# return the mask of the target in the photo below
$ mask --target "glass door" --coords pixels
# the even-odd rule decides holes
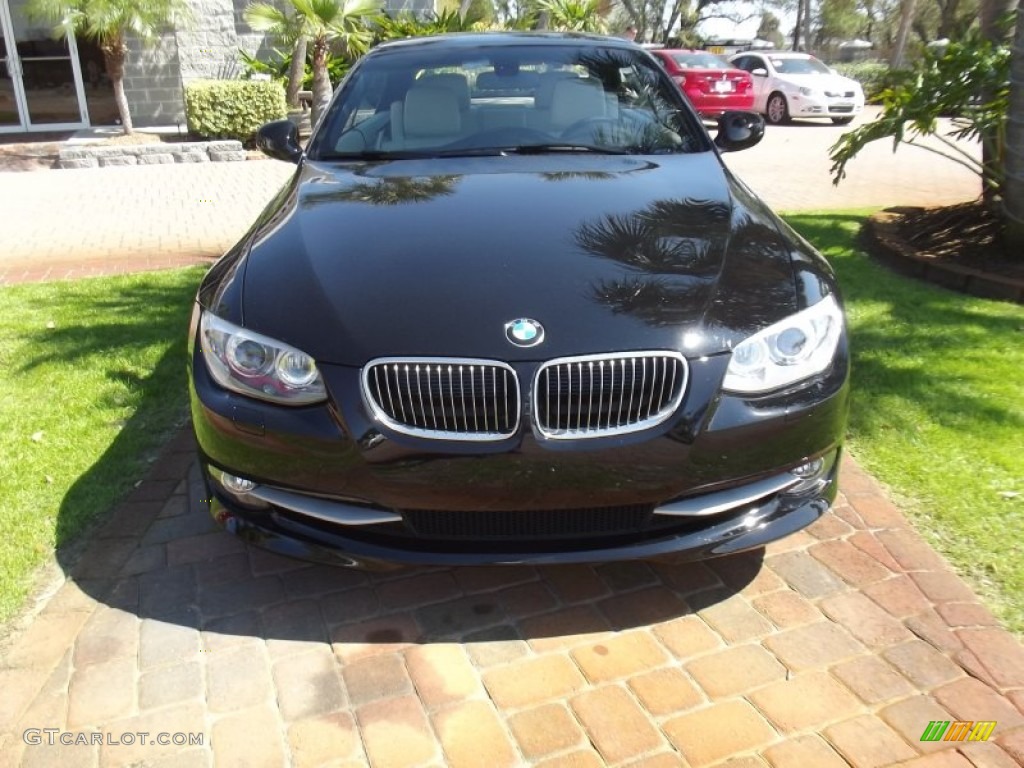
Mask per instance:
[[[5,22],[5,0],[0,0],[0,132],[21,131],[25,129],[22,113],[19,86],[20,81],[16,83],[17,62],[13,60],[10,49],[14,48],[7,33],[8,26]]]
[[[25,12],[26,0],[0,0],[0,119],[0,131],[23,130],[55,130],[82,127],[88,123],[76,44],[72,35],[56,40],[45,23],[29,21]]]

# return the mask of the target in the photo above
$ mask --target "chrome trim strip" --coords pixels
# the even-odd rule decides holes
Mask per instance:
[[[520,426],[521,414],[521,399],[520,384],[514,368],[506,363],[497,360],[450,357],[386,357],[369,360],[360,371],[361,391],[364,402],[374,418],[395,432],[430,439],[481,442],[506,440],[516,434]],[[507,371],[515,393],[512,411],[512,421],[509,432],[498,432],[491,429],[488,408],[483,408],[484,430],[480,431],[478,409],[473,409],[474,431],[470,431],[464,407],[463,413],[467,431],[438,430],[414,426],[393,420],[376,402],[370,390],[370,372],[378,366],[413,365],[481,366],[492,370],[492,384],[496,385],[496,368]],[[470,378],[470,398],[475,399],[475,376]],[[495,397],[493,416],[498,416],[498,403]],[[404,418],[404,406],[399,392],[398,398]],[[407,371],[407,390],[410,386]],[[465,392],[465,387],[460,384],[460,390]],[[498,428],[498,421],[493,426]]]
[[[712,515],[740,507],[786,489],[800,482],[800,477],[786,473],[746,485],[672,502],[655,508],[652,513],[662,515],[699,517]]]
[[[311,517],[327,522],[353,526],[397,522],[402,522],[401,514],[380,510],[376,510],[315,497],[304,496],[279,489],[265,486],[258,486],[246,494],[241,494],[239,498],[251,497]]]
[[[590,375],[588,422],[584,428],[577,419],[577,428],[565,430],[552,430],[541,425],[537,412],[533,412],[533,421],[537,431],[544,438],[557,440],[586,439],[620,435],[645,430],[664,422],[674,414],[685,396],[688,380],[688,362],[680,352],[665,350],[645,350],[616,353],[595,354],[557,358],[545,362],[538,367],[533,379],[533,398],[537,399],[540,386],[540,377],[546,369],[558,365],[587,364],[592,372],[593,364],[619,360],[632,360],[634,373],[636,359],[649,359],[659,360],[673,359],[679,362],[679,366],[672,366],[670,393],[675,385],[677,368],[682,370],[682,379],[678,392],[669,403],[652,415],[649,408],[647,417],[631,424],[613,427],[610,423],[611,411],[608,426],[601,426],[600,421],[591,428],[589,421],[593,396],[593,374]],[[600,376],[598,403],[604,400],[604,377]],[[662,371],[661,397],[664,397],[667,371]],[[613,363],[611,369],[612,385],[615,380],[615,367]],[[625,362],[623,362],[621,376],[625,382]],[[620,392],[620,411],[625,391]],[[653,383],[650,400],[654,400]],[[579,399],[582,404],[582,385]],[[548,413],[552,412],[548,403]],[[646,381],[646,366],[644,376]]]

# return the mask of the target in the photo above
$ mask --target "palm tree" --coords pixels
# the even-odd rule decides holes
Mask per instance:
[[[570,31],[603,33],[607,31],[607,23],[601,15],[602,0],[539,0],[537,5],[541,11],[548,14],[550,28],[565,31]]]
[[[105,69],[113,87],[115,99],[124,133],[133,133],[133,125],[127,100],[124,91],[124,71],[128,53],[127,38],[131,35],[147,43],[155,42],[160,32],[170,25],[186,22],[192,17],[186,0],[29,0],[27,7],[30,17],[55,23],[55,34],[62,37],[70,30],[87,39],[96,41],[104,57]]]
[[[286,103],[288,107],[294,109],[299,107],[299,93],[305,73],[305,64],[307,56],[307,39],[304,33],[303,19],[294,8],[292,14],[273,6],[261,4],[248,6],[243,12],[243,18],[252,28],[269,33],[291,47],[291,59],[287,76]]]
[[[382,0],[289,0],[295,12],[291,16],[266,2],[251,3],[245,10],[245,19],[254,29],[269,32],[297,40],[302,39],[311,43],[313,78],[313,106],[311,119],[314,126],[331,97],[332,87],[327,67],[332,42],[337,41],[344,50],[344,55],[354,58],[365,53],[372,41],[372,33],[365,23],[379,15]]]

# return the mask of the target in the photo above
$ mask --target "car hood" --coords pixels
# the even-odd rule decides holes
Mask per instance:
[[[245,326],[294,345],[321,361],[356,366],[382,356],[451,356],[526,361],[582,354],[647,349],[677,349],[696,356],[724,351],[755,331],[797,310],[790,241],[782,236],[777,220],[710,152],[662,157],[559,155],[461,158],[337,164],[305,161],[253,228],[232,275],[244,272],[238,316]],[[545,343],[533,348],[514,347],[505,337],[505,324],[519,318],[532,318],[545,326]]]
[[[857,81],[838,75],[806,74],[778,74],[776,78],[799,87],[808,87],[818,91],[831,91],[836,92],[859,91],[861,87]]]

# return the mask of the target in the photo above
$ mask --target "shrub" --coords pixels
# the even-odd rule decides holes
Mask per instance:
[[[191,82],[185,86],[185,103],[189,132],[211,139],[237,139],[244,142],[252,139],[257,129],[264,123],[288,116],[284,88],[280,82],[270,81],[215,80]]]
[[[832,66],[839,74],[858,81],[862,85],[867,103],[877,104],[882,102],[882,93],[897,83],[904,74],[891,70],[886,62],[878,61],[862,61],[861,62],[839,63]]]
[[[265,74],[287,86],[287,78],[290,68],[292,57],[292,53],[273,48],[273,54],[265,61],[249,55],[243,50],[239,50],[239,56],[245,68],[244,75]],[[332,85],[336,87],[346,75],[351,66],[350,62],[342,57],[329,55],[327,65],[330,78]],[[304,75],[300,90],[312,90],[313,75],[311,64],[307,60],[304,65]]]

